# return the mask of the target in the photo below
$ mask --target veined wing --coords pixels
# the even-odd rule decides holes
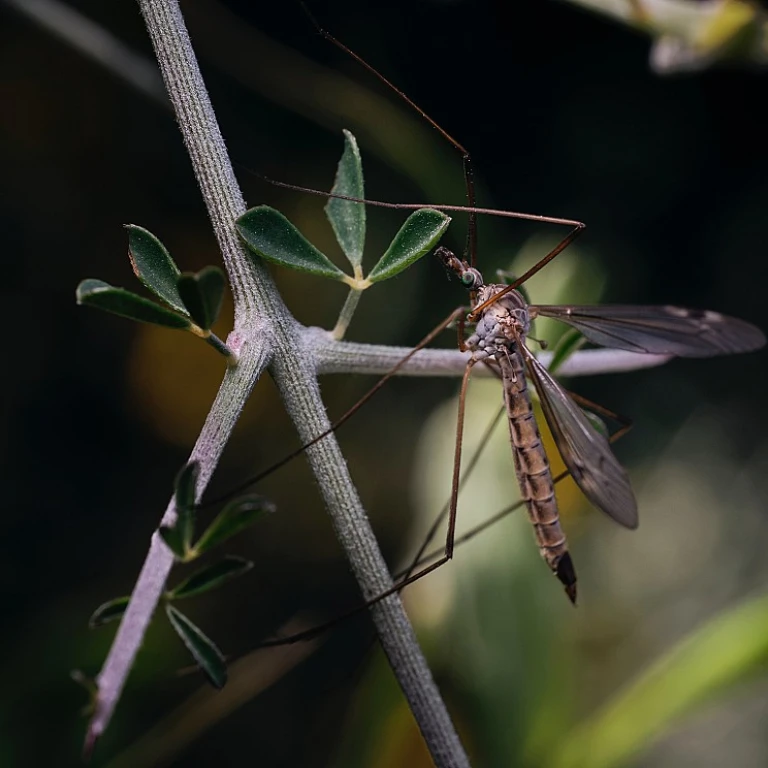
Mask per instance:
[[[538,391],[544,415],[563,459],[575,481],[589,500],[616,521],[627,528],[634,529],[638,524],[637,504],[626,472],[614,455],[607,439],[592,426],[583,412],[526,347],[521,343],[520,348],[524,355],[529,376]]]
[[[765,345],[766,337],[760,329],[742,320],[706,310],[695,310],[672,306],[617,305],[571,306],[533,305],[529,308],[533,316],[545,316],[570,324],[582,332],[589,341],[602,346],[643,353],[668,354],[683,357],[703,357],[752,351]]]

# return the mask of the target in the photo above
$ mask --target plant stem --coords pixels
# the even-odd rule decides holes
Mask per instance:
[[[218,352],[227,358],[227,365],[237,365],[237,356],[229,349],[225,343],[214,334],[211,333],[203,339]]]
[[[235,220],[246,209],[176,0],[138,0],[221,250],[235,300],[235,329],[226,342],[240,360],[237,366],[229,368],[191,458],[201,463],[198,498],[208,482],[250,390],[267,362],[303,442],[328,428],[329,423],[321,399],[312,355],[306,355],[298,324],[288,312],[261,262],[246,254],[233,228]],[[437,766],[468,766],[467,759],[397,594],[371,608],[371,613],[382,645]],[[333,434],[307,449],[307,456],[338,535],[366,599],[391,586],[390,576]],[[155,533],[129,605],[107,659],[97,679],[99,692],[85,744],[88,751],[108,724],[172,565],[171,554]],[[176,514],[172,500],[161,523],[172,524]]]
[[[163,591],[167,577],[173,564],[173,555],[155,530],[152,536],[149,550],[107,658],[97,679],[98,692],[95,709],[89,726],[85,748],[86,753],[90,753],[93,745],[106,728],[117,703],[142,641],[148,625]],[[249,393],[266,365],[270,349],[264,344],[254,353],[244,355],[239,366],[229,368],[189,460],[197,460],[200,464],[197,499],[211,477]],[[159,525],[174,525],[177,515],[172,497]]]
[[[327,331],[317,328],[307,328],[304,332],[308,353],[314,354],[318,374],[350,373],[383,375],[389,371],[410,352],[411,348],[348,342],[338,342],[332,339]],[[558,370],[558,376],[573,377],[632,371],[661,365],[672,359],[672,355],[643,354],[620,350],[600,348],[578,351],[569,357]],[[417,351],[397,372],[397,376],[442,376],[459,377],[463,374],[469,355],[454,349],[427,349]],[[472,376],[481,377],[494,376],[486,366],[476,366]],[[546,367],[552,359],[552,352],[540,352],[536,356]]]
[[[362,295],[362,291],[350,288],[348,295],[342,308],[335,326],[331,334],[334,340],[341,341],[345,335],[352,318]]]

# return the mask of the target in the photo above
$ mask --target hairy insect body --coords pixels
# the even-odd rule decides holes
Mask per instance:
[[[568,550],[567,542],[560,525],[551,471],[534,414],[519,345],[524,344],[531,323],[525,299],[516,291],[511,291],[489,306],[478,319],[475,332],[465,343],[476,361],[492,359],[500,366],[516,475],[542,557],[564,586],[569,597],[574,603],[576,596],[576,575]],[[478,285],[475,306],[479,306],[507,287],[500,284]]]

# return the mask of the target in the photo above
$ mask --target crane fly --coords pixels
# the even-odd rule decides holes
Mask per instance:
[[[540,316],[558,320],[577,328],[590,343],[635,352],[691,357],[703,357],[751,351],[764,346],[766,339],[761,331],[747,322],[710,311],[691,310],[674,306],[571,306],[529,305],[517,289],[520,279],[511,285],[486,283],[478,270],[441,245],[435,252],[446,268],[457,276],[473,297],[468,319],[476,324],[474,332],[465,342],[460,332],[460,349],[471,352],[464,381],[473,365],[482,361],[492,361],[500,371],[516,476],[542,557],[564,587],[571,602],[577,602],[576,573],[560,523],[550,465],[543,446],[526,380],[530,379],[536,388],[544,415],[568,471],[589,501],[625,528],[634,529],[638,524],[637,504],[626,472],[613,454],[607,438],[595,428],[582,410],[525,345],[532,320]],[[455,476],[460,466],[460,448],[457,444]],[[453,519],[456,504],[452,498]]]

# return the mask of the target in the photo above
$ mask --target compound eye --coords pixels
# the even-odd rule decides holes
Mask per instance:
[[[465,272],[461,278],[463,284],[470,287],[474,285],[475,281],[475,276],[470,272]]]

